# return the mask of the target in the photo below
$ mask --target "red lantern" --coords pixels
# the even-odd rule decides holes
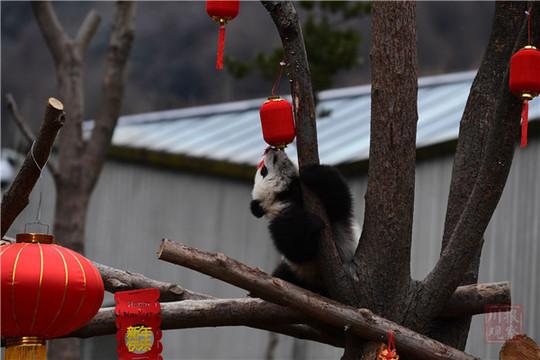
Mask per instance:
[[[218,39],[218,48],[216,65],[216,69],[221,70],[223,67],[223,58],[225,35],[225,25],[227,21],[231,20],[237,16],[239,12],[239,7],[240,3],[239,0],[206,0],[206,12],[212,19],[220,24]]]
[[[270,145],[282,148],[293,141],[295,137],[295,128],[291,103],[286,100],[278,96],[272,96],[264,103],[260,109],[260,116],[264,140]]]
[[[528,108],[528,101],[532,99],[540,94],[540,51],[530,44],[514,54],[511,59],[510,66],[510,75],[509,86],[512,93],[520,97],[523,101],[521,125],[522,132],[521,141],[521,147],[525,147],[527,143]]]
[[[100,274],[93,264],[87,259],[74,251],[52,243],[55,238],[51,235],[30,233],[17,235],[17,243],[0,247],[1,277],[1,335],[6,338],[6,359],[45,359],[45,340],[65,335],[81,327],[94,317],[103,301],[104,287]]]

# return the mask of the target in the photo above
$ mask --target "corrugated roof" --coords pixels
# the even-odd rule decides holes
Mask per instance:
[[[265,99],[250,100],[125,116],[121,117],[113,137],[113,145],[128,148],[140,149],[162,153],[230,162],[239,164],[254,165],[258,162],[266,145],[263,141],[259,116],[259,108]],[[317,119],[317,124],[320,158],[322,163],[334,165],[367,159],[369,151],[370,113],[370,86],[366,85],[320,92],[318,110],[326,110],[331,115]],[[424,78],[419,79],[417,148],[456,139],[459,131],[459,124],[472,82],[476,72],[472,71]],[[530,119],[540,119],[540,101],[536,100],[530,103]],[[287,152],[292,158],[296,158],[296,147],[294,143],[288,146]]]

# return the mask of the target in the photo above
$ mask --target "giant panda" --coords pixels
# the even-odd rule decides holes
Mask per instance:
[[[352,259],[359,240],[359,225],[354,221],[351,191],[342,175],[334,167],[319,165],[305,167],[300,175],[297,168],[284,151],[270,147],[265,150],[263,158],[257,167],[252,191],[251,212],[257,218],[265,217],[269,222],[268,228],[275,247],[283,255],[283,259],[273,273],[274,276],[315,292],[325,294],[316,263],[321,235],[325,223],[320,218],[304,209],[301,190],[302,183],[319,197],[326,211],[336,245],[341,257],[345,262]]]

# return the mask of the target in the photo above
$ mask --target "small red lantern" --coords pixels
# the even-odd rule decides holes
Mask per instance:
[[[510,91],[515,95],[520,97],[523,101],[521,125],[521,147],[525,147],[527,143],[528,113],[528,102],[540,94],[540,51],[530,44],[514,54],[511,59],[510,64],[510,78],[509,83]]]
[[[272,96],[260,107],[260,116],[264,140],[270,145],[275,146],[279,148],[283,148],[294,140],[295,136],[295,128],[291,103],[286,100],[278,96]]]
[[[240,4],[239,0],[206,0],[206,12],[212,19],[220,24],[218,39],[218,49],[217,54],[216,69],[221,70],[223,67],[223,59],[225,35],[225,25],[227,21],[231,20],[237,16],[239,12],[239,8]]]
[[[0,247],[1,277],[1,332],[6,341],[6,359],[45,359],[46,353],[45,340],[65,335],[81,327],[94,317],[103,301],[104,287],[100,274],[93,264],[87,259],[74,251],[52,243],[54,239],[53,235],[26,233],[17,235],[17,243]]]

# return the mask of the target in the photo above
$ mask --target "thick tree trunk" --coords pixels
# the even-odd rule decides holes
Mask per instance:
[[[362,304],[380,315],[399,322],[404,299],[407,295],[410,282],[410,256],[414,202],[417,107],[416,6],[416,2],[374,2],[372,8],[372,38],[371,61],[372,84],[371,91],[371,127],[368,183],[365,198],[365,215],[361,238],[355,257],[358,280],[357,286],[361,289]]]

